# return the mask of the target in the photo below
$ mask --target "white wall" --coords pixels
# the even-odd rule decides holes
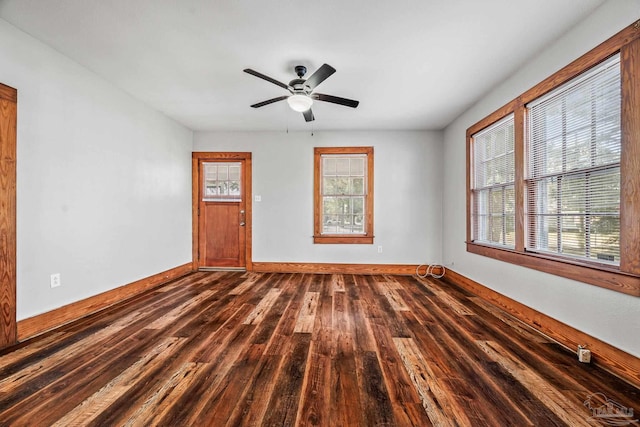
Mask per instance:
[[[443,258],[447,262],[454,262],[452,268],[466,276],[522,303],[615,346],[636,356],[640,356],[640,298],[630,296],[495,260],[466,252],[465,241],[466,223],[465,214],[465,133],[467,128],[578,57],[640,18],[640,0],[610,0],[597,10],[588,18],[546,49],[521,70],[489,93],[474,106],[448,126],[445,132],[444,162],[447,166],[444,172]]]
[[[242,133],[196,132],[194,136],[194,151],[248,151],[253,153],[253,194],[261,196],[262,202],[253,202],[253,260],[257,262],[290,262],[400,264],[441,262],[442,136],[441,132],[332,132],[316,131],[313,136],[308,132],[248,132]],[[317,146],[374,146],[374,245],[313,244],[313,148]],[[383,246],[383,254],[376,253],[379,245]]]
[[[132,98],[86,69],[0,19],[0,82],[18,89],[17,238],[17,319],[21,320],[180,265],[191,261],[191,242],[190,159],[192,132]],[[62,287],[50,289],[50,273],[61,273]]]

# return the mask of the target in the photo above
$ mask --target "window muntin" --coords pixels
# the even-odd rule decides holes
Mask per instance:
[[[514,186],[515,176],[514,153],[514,116],[511,114],[496,123],[480,131],[472,136],[473,161],[472,210],[472,239],[476,242],[513,248],[515,244],[515,190]]]
[[[584,73],[539,99],[527,104],[528,151],[528,172],[526,180],[527,196],[527,250],[548,253],[605,263],[620,264],[620,184],[621,127],[621,89],[619,55],[615,55],[595,68]]]
[[[323,235],[341,234],[366,234],[365,224],[363,220],[365,216],[366,178],[366,154],[343,155],[337,154],[326,154],[321,156],[322,196],[322,207]]]
[[[202,167],[204,168],[203,189],[202,197],[204,201],[237,201],[241,200],[241,162],[204,162]]]

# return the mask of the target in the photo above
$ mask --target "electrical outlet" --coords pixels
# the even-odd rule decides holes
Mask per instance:
[[[590,363],[591,359],[591,351],[586,348],[582,346],[579,346],[578,349],[577,353],[579,362],[586,363]]]
[[[383,248],[380,244],[377,248],[377,252],[380,253],[384,252],[383,251]]]
[[[254,201],[257,202],[261,202],[261,195],[255,195],[254,197]]]
[[[54,273],[56,274],[51,274],[50,279],[50,284],[51,288],[53,288],[61,286],[61,278],[60,273]]]

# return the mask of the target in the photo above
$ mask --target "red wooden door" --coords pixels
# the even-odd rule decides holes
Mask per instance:
[[[202,159],[199,163],[200,186],[199,205],[199,268],[246,268],[247,217],[246,212],[247,187],[246,182],[246,161],[242,159]]]
[[[203,236],[201,250],[201,267],[244,267],[245,240],[240,218],[242,214],[239,203],[204,202],[204,208],[201,214]]]

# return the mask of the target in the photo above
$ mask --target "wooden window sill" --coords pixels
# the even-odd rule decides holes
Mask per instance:
[[[468,252],[484,256],[563,277],[616,291],[635,296],[640,296],[640,276],[622,272],[617,267],[600,264],[592,264],[564,258],[558,258],[541,254],[528,252],[522,252],[509,249],[489,246],[468,241],[466,245]]]
[[[373,244],[374,236],[363,236],[341,235],[334,235],[330,236],[324,235],[314,236],[314,243],[317,244]]]

